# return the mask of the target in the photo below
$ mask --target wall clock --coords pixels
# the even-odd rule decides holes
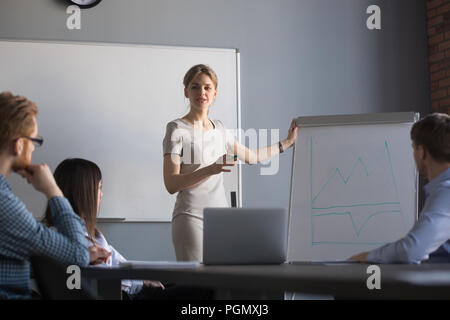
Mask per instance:
[[[65,0],[71,4],[74,4],[78,6],[83,9],[93,7],[99,4],[102,0]]]

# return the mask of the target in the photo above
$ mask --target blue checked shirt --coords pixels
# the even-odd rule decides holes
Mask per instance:
[[[63,197],[54,197],[49,201],[49,205],[55,226],[59,231],[51,230],[35,219],[25,206],[12,192],[4,176],[0,174],[0,299],[22,299],[31,297],[30,280],[30,267],[29,258],[33,255],[45,255],[63,263],[84,266],[88,265],[89,261],[88,243],[85,237],[85,230],[80,219],[74,212],[67,199]]]
[[[424,186],[427,197],[420,216],[411,231],[403,238],[395,242],[370,251],[367,258],[369,262],[380,263],[418,263],[432,256],[439,258],[444,258],[450,261],[450,169],[448,169]]]

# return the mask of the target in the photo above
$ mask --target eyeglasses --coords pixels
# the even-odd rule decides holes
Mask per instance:
[[[28,139],[31,141],[32,141],[35,146],[35,147],[39,147],[43,145],[44,139],[40,136],[39,136],[35,138],[27,136],[22,137]]]

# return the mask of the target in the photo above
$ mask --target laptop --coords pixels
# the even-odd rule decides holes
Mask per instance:
[[[203,256],[203,263],[208,265],[249,264],[280,264],[286,261],[287,241],[288,217],[287,210],[283,208],[204,208]]]

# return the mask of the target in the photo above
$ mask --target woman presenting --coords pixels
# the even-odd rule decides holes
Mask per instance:
[[[163,172],[166,189],[172,194],[178,192],[172,218],[172,238],[176,255],[177,261],[201,261],[203,246],[203,209],[207,207],[228,207],[223,182],[223,172],[231,172],[231,167],[235,166],[237,161],[236,156],[242,161],[252,164],[266,160],[280,153],[292,146],[296,139],[298,130],[293,119],[286,139],[270,146],[254,150],[249,149],[238,142],[233,137],[226,129],[221,121],[208,119],[209,109],[216,97],[218,80],[215,72],[209,67],[205,65],[195,65],[187,72],[183,80],[185,97],[190,101],[190,111],[182,118],[177,119],[168,123],[163,143],[164,161]],[[233,157],[230,161],[226,155]]]

